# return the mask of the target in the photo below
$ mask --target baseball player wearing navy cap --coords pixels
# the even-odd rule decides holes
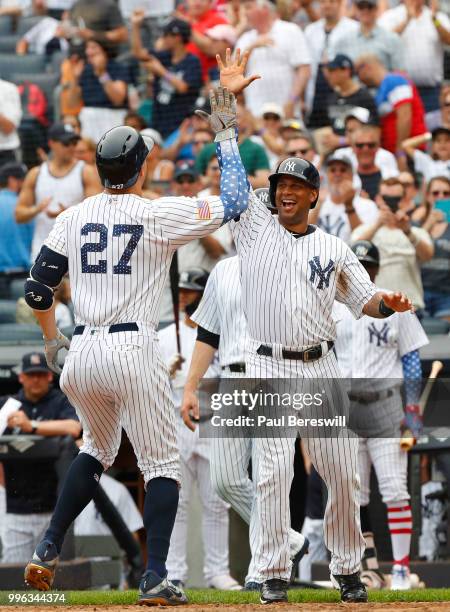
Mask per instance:
[[[168,197],[150,201],[141,197],[150,150],[138,132],[126,126],[115,127],[102,137],[97,147],[97,168],[105,191],[60,214],[25,283],[25,299],[34,310],[44,333],[46,357],[51,368],[58,372],[57,356],[61,348],[70,348],[60,380],[61,387],[75,406],[83,426],[83,446],[69,470],[48,529],[25,570],[25,580],[30,586],[43,590],[51,588],[60,551],[68,527],[92,498],[103,470],[112,465],[120,444],[122,426],[133,445],[146,487],[143,521],[147,532],[148,557],[147,568],[140,585],[139,602],[149,605],[186,603],[185,593],[167,580],[166,559],[177,508],[180,477],[174,415],[167,370],[161,356],[156,333],[161,296],[173,254],[179,246],[208,234],[244,211],[248,205],[249,186],[236,143],[236,113],[234,96],[221,86],[211,96],[211,114],[208,119],[216,135],[217,153],[223,164],[221,195],[202,199]],[[53,292],[69,270],[76,325],[71,344],[56,327],[53,306]],[[239,64],[245,69],[247,55]]]
[[[289,158],[282,161],[274,174],[269,177],[271,203],[278,208],[278,216],[273,215],[258,198],[251,194],[248,208],[231,227],[239,258],[243,306],[248,326],[246,361],[249,376],[254,378],[331,379],[341,377],[333,349],[336,334],[332,308],[335,299],[347,304],[356,318],[366,314],[379,318],[389,317],[395,311],[409,311],[413,306],[404,295],[378,291],[355,255],[344,242],[307,223],[309,211],[317,205],[321,180],[318,171],[311,163],[299,158]],[[341,600],[350,602],[367,601],[367,594],[358,573],[364,545],[359,523],[357,460],[357,440],[350,437],[305,437],[305,446],[317,470],[327,484],[329,501],[325,513],[325,543],[332,552],[330,567],[333,583],[341,590]],[[263,437],[254,440],[258,457],[258,478],[255,484],[257,509],[260,520],[259,542],[255,558],[261,583],[261,603],[286,601],[291,565],[289,550],[289,492],[293,474],[294,439]],[[222,83],[236,94],[247,86],[241,67],[227,54],[225,63],[219,62]],[[344,531],[337,528],[335,516],[347,527]],[[340,396],[328,398],[328,402],[341,401]],[[340,393],[338,381],[329,383]]]

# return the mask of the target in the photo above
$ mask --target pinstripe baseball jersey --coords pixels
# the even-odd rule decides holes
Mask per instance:
[[[360,378],[403,379],[403,371],[401,357],[428,344],[428,339],[416,315],[410,312],[396,313],[385,319],[378,319],[365,315],[356,321],[347,308],[343,304],[335,303],[333,312],[337,325],[337,336],[335,346],[340,368],[345,378]]]
[[[346,244],[337,237],[327,234],[315,226],[310,226],[305,234],[297,238],[282,226],[252,192],[247,211],[241,215],[239,221],[230,223],[240,261],[243,307],[246,315],[250,337],[262,342],[278,344],[291,349],[310,346],[326,340],[334,340],[337,332],[331,310],[335,299],[346,304],[356,318],[361,316],[363,307],[377,291],[364,268]]]
[[[218,352],[220,364],[223,367],[233,363],[245,363],[244,350],[247,333],[247,326],[241,302],[241,287],[239,275],[239,262],[238,257],[234,256],[221,261],[215,267],[210,275],[201,301],[192,318],[196,323],[212,333],[220,335],[220,340]]]
[[[221,225],[226,215],[222,201],[219,197],[210,197],[203,200],[181,197],[166,197],[151,201],[132,194],[115,195],[102,193],[85,200],[60,215],[45,243],[51,249],[69,258],[69,270],[76,323],[88,325],[108,325],[121,322],[138,321],[153,325],[158,322],[159,306],[173,253],[176,248],[192,240],[206,236]]]

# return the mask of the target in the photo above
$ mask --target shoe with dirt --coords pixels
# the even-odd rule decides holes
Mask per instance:
[[[333,585],[340,590],[341,598],[341,602],[351,603],[368,602],[368,596],[365,586],[361,581],[359,572],[356,573],[348,575],[331,575],[331,580]]]
[[[27,565],[24,572],[25,583],[32,588],[42,591],[47,591],[51,589],[54,580],[57,564],[59,559],[55,544],[45,540],[38,544],[31,560]]]
[[[408,567],[404,565],[400,564],[394,564],[391,573],[391,583],[390,590],[409,590],[412,588],[411,583],[410,571]]]
[[[288,596],[287,592],[289,587],[289,583],[288,581],[276,578],[275,578],[264,581],[261,586],[260,602],[263,604],[279,603],[288,601]]]
[[[152,571],[147,571],[140,582],[138,603],[141,605],[154,606],[167,606],[184,605],[189,602],[182,588],[175,586],[172,582],[167,579],[167,574],[163,579]]]

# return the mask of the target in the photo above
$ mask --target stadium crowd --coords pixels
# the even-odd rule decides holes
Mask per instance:
[[[208,108],[208,92],[218,81],[216,54],[224,55],[227,47],[250,51],[248,72],[262,76],[238,98],[239,150],[253,188],[267,187],[269,175],[286,156],[309,159],[320,170],[322,185],[318,206],[311,213],[311,222],[349,243],[360,239],[373,241],[381,253],[377,286],[407,293],[424,323],[433,318],[439,332],[450,332],[450,0],[277,0],[94,0],[0,0],[0,296],[0,341],[4,330],[35,323],[32,312],[21,297],[24,277],[60,212],[102,189],[95,167],[95,144],[105,131],[121,123],[135,128],[155,142],[145,186],[147,198],[168,194],[200,197],[219,194],[220,175],[211,128],[194,110]],[[57,485],[51,491],[36,492],[37,505],[20,507],[20,493],[8,494],[9,528],[13,530],[15,514],[43,515],[33,528],[33,542],[11,532],[3,545],[12,560],[26,561],[49,516]],[[182,248],[178,256],[180,273],[198,267],[210,272],[218,260],[236,253],[227,226]],[[22,362],[22,400],[31,404],[27,420],[15,424],[24,434],[33,431],[34,407],[45,397],[45,405],[55,405],[52,377],[39,356]],[[79,424],[69,404],[41,418],[62,423],[40,434],[78,436]],[[69,330],[73,325],[69,279],[57,290],[57,326]],[[225,560],[216,576],[208,575],[209,583],[218,588],[235,588]],[[170,286],[166,286],[160,320],[166,325],[173,319]],[[5,487],[13,476],[5,469]],[[134,520],[132,532],[140,528],[139,520]]]

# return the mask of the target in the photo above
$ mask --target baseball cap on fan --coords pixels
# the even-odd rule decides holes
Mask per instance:
[[[174,180],[176,180],[182,176],[190,176],[196,179],[200,176],[199,175],[193,163],[187,162],[181,162],[176,165],[174,173]]]
[[[345,115],[344,121],[346,121],[350,118],[355,118],[359,121],[364,124],[369,124],[371,120],[371,116],[370,112],[367,108],[361,107],[354,107],[348,111]]]
[[[189,42],[191,35],[191,28],[190,24],[186,21],[178,18],[174,18],[167,22],[163,29],[163,36],[172,35],[180,35],[185,43]]]
[[[350,69],[351,73],[353,73],[354,67],[352,60],[347,55],[343,54],[337,54],[334,59],[329,62],[326,67],[330,70],[339,69]]]
[[[45,356],[43,353],[29,353],[24,355],[22,359],[21,370],[22,373],[45,372],[51,372],[47,364]]]
[[[76,133],[74,131],[72,126],[67,124],[61,123],[54,123],[48,131],[48,140],[60,142],[63,144],[67,144],[78,141],[81,137]]]

